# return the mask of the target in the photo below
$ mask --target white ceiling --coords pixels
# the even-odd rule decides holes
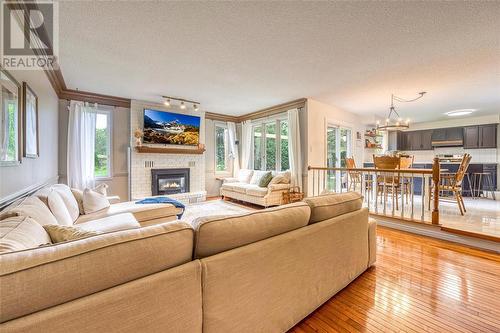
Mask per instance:
[[[200,101],[205,111],[239,115],[298,98],[309,97],[356,113],[385,116],[391,93],[410,98],[423,89],[429,93],[420,101],[398,106],[402,116],[417,121],[443,119],[443,112],[463,108],[478,108],[476,115],[500,113],[500,2],[190,2],[81,2],[60,2],[60,64],[68,88],[142,100],[159,101],[161,95],[166,94]]]

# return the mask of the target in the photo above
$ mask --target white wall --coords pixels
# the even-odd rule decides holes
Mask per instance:
[[[108,195],[116,195],[120,196],[121,200],[125,201],[129,198],[128,187],[128,167],[127,154],[130,136],[130,128],[129,124],[130,118],[130,109],[125,108],[102,105],[98,107],[103,110],[107,110],[111,112],[112,122],[112,177],[96,182],[96,184],[104,183],[108,184]],[[67,133],[69,113],[67,108],[70,102],[66,100],[59,100],[59,178],[59,183],[67,183]]]
[[[37,93],[39,104],[39,157],[35,159],[23,158],[22,163],[16,166],[0,167],[0,202],[6,201],[10,198],[20,195],[32,188],[45,183],[53,183],[57,182],[58,168],[58,99],[51,85],[43,71],[21,71],[9,71],[22,85],[23,80]]]
[[[305,125],[307,128],[307,140],[302,140],[304,144],[302,149],[306,151],[304,167],[306,172],[308,166],[321,167],[326,166],[327,159],[326,152],[326,129],[329,124],[343,127],[351,129],[352,137],[352,154],[357,164],[361,167],[363,160],[364,148],[363,135],[365,128],[364,122],[361,116],[342,110],[334,106],[323,103],[312,99],[308,99],[306,111],[307,115],[307,121]],[[309,194],[312,192],[312,182],[309,182],[306,187]],[[356,132],[360,132],[362,139],[360,140],[356,139]]]

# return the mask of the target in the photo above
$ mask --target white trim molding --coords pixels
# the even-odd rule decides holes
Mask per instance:
[[[21,198],[29,195],[33,193],[46,186],[52,185],[58,183],[59,177],[60,176],[54,176],[47,180],[46,181],[35,184],[32,185],[26,188],[11,194],[7,196],[0,199],[0,209],[4,208],[13,202]]]

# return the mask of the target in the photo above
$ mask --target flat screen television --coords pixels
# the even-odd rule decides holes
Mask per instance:
[[[200,123],[200,117],[162,111],[149,109],[144,109],[144,113],[143,142],[150,144],[166,144],[189,145],[199,145]]]

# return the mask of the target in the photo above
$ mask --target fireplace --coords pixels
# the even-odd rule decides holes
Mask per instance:
[[[152,195],[165,195],[172,194],[189,192],[189,174],[190,168],[182,168],[180,169],[151,169],[152,177]]]

